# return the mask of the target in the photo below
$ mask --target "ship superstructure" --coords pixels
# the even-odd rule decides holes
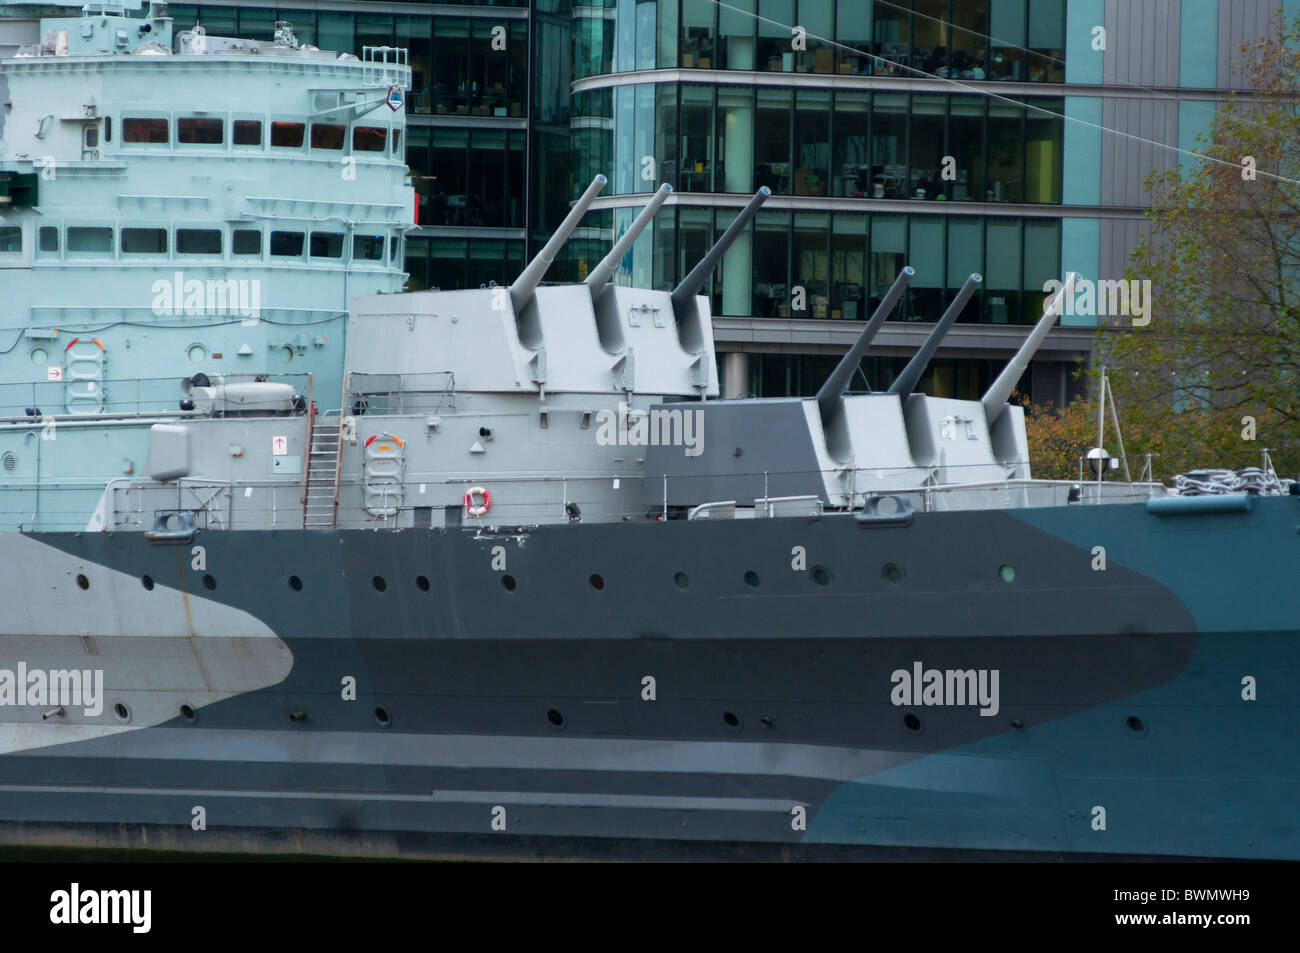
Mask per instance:
[[[973,274],[889,391],[850,393],[861,359],[913,276],[906,267],[819,393],[813,398],[720,401],[705,281],[768,196],[762,188],[673,292],[613,285],[614,270],[672,191],[663,186],[582,284],[543,286],[545,272],[606,181],[599,175],[511,286],[393,295],[405,209],[393,115],[360,212],[336,209],[347,160],[379,136],[378,108],[402,90],[400,53],[340,61],[282,40],[268,46],[182,35],[170,56],[131,34],[167,32],[157,7],[144,20],[108,15],[82,39],[92,45],[126,34],[133,53],[81,51],[57,21],[43,29],[36,54],[0,62],[11,92],[26,69],[80,57],[94,69],[178,64],[223,75],[303,76],[299,110],[261,112],[263,189],[228,200],[238,123],[258,119],[229,98],[210,142],[215,106],[113,108],[114,139],[132,118],[168,137],[140,155],[164,178],[176,166],[191,177],[166,187],[114,184],[137,167],[134,153],[67,160],[109,173],[37,180],[33,155],[5,158],[19,307],[9,330],[47,364],[5,354],[1,387],[32,387],[32,404],[0,421],[0,603],[0,835],[11,841],[397,853],[493,851],[526,855],[540,844],[610,840],[923,847],[1064,853],[1298,858],[1296,705],[1295,505],[1282,481],[1245,481],[1243,491],[1189,497],[1154,483],[1037,480],[1030,474],[1023,411],[1008,400],[1077,281],[1073,274],[981,401],[948,400],[916,392],[930,359],[981,279]],[[201,230],[222,236],[201,280],[264,280],[339,327],[318,344],[300,312],[201,318],[168,316],[129,311],[135,271],[161,282],[191,240],[176,219],[193,193]],[[109,138],[107,113],[59,126],[28,105],[16,127],[84,149],[88,127]],[[100,227],[114,232],[104,258],[71,254],[69,230]],[[135,228],[153,231],[168,260],[133,268]],[[261,264],[236,261],[236,234],[261,229]],[[277,263],[276,233],[298,229],[302,259]],[[118,405],[121,381],[157,382],[132,408]],[[311,375],[294,381],[273,365],[286,347]],[[41,230],[58,214],[56,257],[42,265]],[[275,146],[276,124],[301,127],[305,145]],[[96,286],[115,289],[119,320],[97,310]],[[87,108],[89,83],[68,80],[69,99]]]

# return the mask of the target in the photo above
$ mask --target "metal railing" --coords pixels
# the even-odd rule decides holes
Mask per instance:
[[[179,415],[182,397],[181,378],[173,376],[162,378],[110,378],[97,381],[80,380],[9,382],[0,383],[0,418],[39,419],[46,416],[96,419],[103,416],[154,414]],[[312,374],[269,374],[237,373],[223,375],[226,383],[237,383],[261,380],[292,385],[296,394],[305,394],[310,390]],[[69,386],[95,383],[103,408],[97,412],[68,411]]]
[[[348,412],[354,414],[369,413],[391,415],[405,415],[451,413],[456,410],[455,376],[453,371],[445,371],[405,374],[349,373],[345,406]]]

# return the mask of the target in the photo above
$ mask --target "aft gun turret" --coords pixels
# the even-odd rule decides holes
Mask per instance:
[[[984,414],[991,430],[1003,412],[1014,388],[1040,347],[1073,293],[1076,282],[1082,278],[1078,273],[1069,273],[1063,286],[1046,308],[1043,316],[1019,349],[981,399]]]
[[[946,337],[957,317],[975,292],[982,280],[980,274],[971,274],[966,281],[918,352],[913,357],[903,371],[890,387],[888,393],[899,395],[904,401],[915,389],[942,341]]]

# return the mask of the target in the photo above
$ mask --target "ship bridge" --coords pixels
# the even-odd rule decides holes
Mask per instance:
[[[406,175],[404,98],[411,81],[404,48],[370,47],[360,58],[301,44],[283,21],[270,42],[208,35],[200,26],[174,35],[165,4],[126,0],[90,4],[67,17],[41,17],[53,5],[0,2],[0,127],[0,266],[7,295],[0,313],[0,372],[8,381],[67,382],[71,408],[94,411],[103,381],[137,376],[310,373],[331,405],[341,392],[345,316],[350,295],[400,292],[404,281],[403,235],[413,224],[414,194]]]

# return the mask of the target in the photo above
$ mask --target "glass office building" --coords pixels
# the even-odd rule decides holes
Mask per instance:
[[[357,0],[301,1],[291,7],[172,5],[180,27],[200,16],[208,30],[269,38],[275,19],[291,20],[300,38],[344,52],[386,43],[409,47],[415,87],[408,101],[408,161],[419,198],[419,225],[406,240],[410,289],[471,287],[510,280],[597,171],[611,181],[547,279],[583,278],[661,181],[677,190],[615,276],[622,283],[671,288],[721,233],[757,187],[768,186],[774,194],[708,282],[727,394],[814,392],[904,263],[917,269],[911,288],[862,368],[874,388],[886,385],[968,275],[977,270],[986,279],[942,348],[925,386],[933,393],[977,395],[1041,313],[1044,282],[1073,270],[1093,279],[1120,279],[1143,227],[1147,174],[1173,166],[1238,79],[1232,68],[1240,46],[1267,34],[1280,6],[1289,17],[1300,11],[1300,0],[1188,0],[1158,6],[1119,0],[725,0],[507,0],[432,4]],[[1075,315],[1054,329],[1021,388],[1038,401],[1058,403],[1077,391],[1070,371],[1090,354],[1095,318]]]

